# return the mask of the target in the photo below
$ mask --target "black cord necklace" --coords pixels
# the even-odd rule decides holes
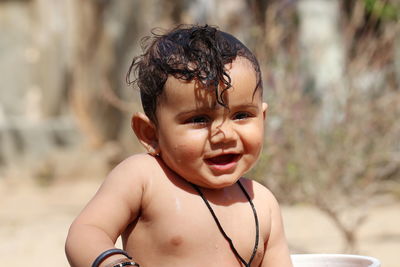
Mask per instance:
[[[208,208],[216,223],[220,231],[229,244],[231,249],[235,255],[246,267],[250,267],[251,264],[255,256],[258,247],[259,237],[259,224],[256,210],[254,205],[250,197],[245,189],[238,179],[237,183],[246,197],[253,211],[255,221],[256,231],[255,245],[254,246],[253,252],[250,259],[248,263],[242,258],[234,246],[233,242],[232,241],[229,237],[224,230],[211,206],[198,186],[194,184],[190,183],[195,190],[196,190],[203,200]]]

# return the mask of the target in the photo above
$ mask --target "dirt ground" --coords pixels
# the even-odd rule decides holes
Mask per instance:
[[[60,183],[47,187],[42,187],[27,183],[17,185],[13,183],[0,181],[0,266],[39,266],[44,267],[69,266],[64,254],[64,243],[68,228],[73,219],[95,192],[101,181],[91,181]],[[339,253],[342,245],[340,234],[326,217],[315,209],[308,206],[284,206],[282,208],[286,231],[292,253]],[[400,203],[396,203],[370,210],[369,219],[360,231],[360,254],[372,256],[380,259],[383,267],[398,267],[397,258],[400,248]]]

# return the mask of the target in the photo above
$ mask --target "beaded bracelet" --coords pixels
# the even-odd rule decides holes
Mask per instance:
[[[133,261],[123,261],[125,262],[121,262],[117,264],[115,264],[111,267],[116,267],[131,266],[136,266],[140,267],[141,266],[137,263]]]
[[[124,258],[120,258],[122,259],[119,259],[109,263],[105,266],[103,267],[115,267],[132,266],[139,266],[139,267],[141,266],[137,263],[135,261]]]
[[[117,249],[113,248],[115,249],[110,249],[103,252],[96,258],[92,265],[92,267],[99,267],[100,263],[106,259],[108,257],[112,255],[119,254],[121,254],[125,256],[130,260],[133,258],[131,257],[130,257],[126,251],[119,249]]]

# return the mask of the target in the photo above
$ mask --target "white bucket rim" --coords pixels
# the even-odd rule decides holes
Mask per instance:
[[[322,254],[315,253],[311,254],[292,254],[291,256],[292,260],[296,260],[298,262],[306,261],[312,258],[315,259],[321,258],[328,259],[355,259],[368,260],[372,263],[370,264],[375,264],[376,266],[380,266],[380,261],[376,258],[369,256],[360,255],[352,254]]]

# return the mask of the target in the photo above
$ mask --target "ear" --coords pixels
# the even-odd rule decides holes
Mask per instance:
[[[140,112],[133,114],[131,121],[131,126],[136,135],[140,142],[150,154],[155,155],[159,154],[158,140],[157,136],[156,127],[152,121],[144,114]]]
[[[265,120],[267,112],[268,106],[268,104],[264,102],[262,104],[263,118]]]

